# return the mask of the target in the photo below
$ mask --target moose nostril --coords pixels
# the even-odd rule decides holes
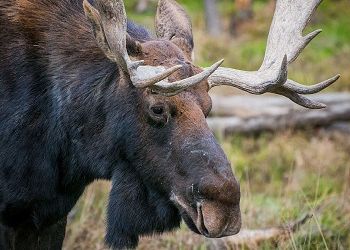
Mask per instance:
[[[209,237],[210,234],[208,229],[206,228],[205,224],[204,217],[202,209],[202,204],[198,203],[197,204],[197,209],[198,223],[199,229],[203,235]]]
[[[198,186],[198,193],[202,196],[207,200],[214,200],[218,202],[222,202],[226,204],[239,204],[240,198],[240,188],[238,183],[234,177],[231,178],[217,177],[210,180],[202,180]]]

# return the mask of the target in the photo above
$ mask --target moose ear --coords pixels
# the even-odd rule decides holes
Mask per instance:
[[[99,13],[89,2],[85,0],[83,3],[84,11],[86,16],[92,27],[93,34],[96,39],[97,43],[102,50],[105,54],[110,60],[114,61],[114,57],[110,47],[109,47],[102,24],[101,17]]]
[[[141,52],[141,47],[140,43],[126,33],[126,30],[125,31],[126,38],[123,38],[122,34],[118,35],[114,34],[115,30],[113,29],[106,29],[106,24],[104,27],[102,20],[102,16],[101,18],[100,12],[91,5],[88,0],[84,0],[83,5],[86,16],[92,27],[93,33],[97,43],[104,53],[108,59],[113,61],[120,62],[120,58],[117,58],[118,54],[111,48],[111,44],[113,47],[113,43],[121,46],[121,48],[125,48],[130,56],[137,57]],[[121,30],[126,29],[124,26],[122,27]],[[126,26],[126,23],[121,25]],[[101,5],[100,8],[104,8]]]
[[[126,46],[128,54],[133,57],[137,57],[136,58],[142,55],[142,47],[140,42],[132,37],[128,34],[126,36]]]
[[[156,18],[156,33],[158,38],[166,39],[171,41],[183,50],[187,55],[191,60],[194,47],[192,29],[192,24],[190,18],[184,9],[174,0],[159,0]]]

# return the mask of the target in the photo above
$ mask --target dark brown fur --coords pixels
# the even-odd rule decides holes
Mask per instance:
[[[54,235],[64,235],[64,220],[87,185],[97,179],[113,180],[108,210],[106,243],[113,248],[136,247],[139,236],[168,231],[178,227],[182,217],[193,231],[212,237],[220,237],[238,232],[240,225],[239,203],[240,195],[239,186],[232,173],[229,162],[204,120],[212,108],[206,81],[174,97],[166,97],[154,94],[149,90],[136,89],[127,77],[123,76],[115,63],[109,61],[96,44],[89,24],[84,15],[81,0],[0,0],[0,187],[0,219],[5,249],[48,249],[60,249],[63,238]],[[179,64],[184,67],[169,80],[183,79],[202,71],[190,62],[188,47],[181,49],[181,43],[151,38],[144,29],[129,23],[129,33],[132,39],[128,43],[128,51],[134,58],[144,60],[149,65],[170,67]],[[45,232],[47,238],[36,245],[31,244]],[[200,216],[204,222],[199,223]]]

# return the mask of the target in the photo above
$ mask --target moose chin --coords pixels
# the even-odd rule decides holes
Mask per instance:
[[[194,47],[191,19],[175,0],[159,0],[156,18],[156,36],[152,36],[147,30],[127,20],[123,0],[59,0],[0,0],[0,249],[8,250],[61,249],[64,240],[67,217],[86,187],[96,180],[112,180],[108,207],[106,244],[113,249],[132,248],[137,246],[140,236],[156,234],[177,229],[183,219],[193,232],[212,238],[217,238],[237,234],[241,226],[240,199],[240,186],[233,173],[231,165],[207,124],[206,119],[211,110],[212,102],[208,92],[215,86],[227,85],[254,94],[272,93],[285,96],[294,102],[307,108],[319,109],[325,106],[304,96],[318,92],[337,81],[339,75],[313,86],[305,86],[288,79],[288,67],[319,31],[302,37],[302,32],[320,0],[278,0],[263,63],[259,70],[250,72],[222,67],[223,59],[207,68],[195,66],[192,57]]]

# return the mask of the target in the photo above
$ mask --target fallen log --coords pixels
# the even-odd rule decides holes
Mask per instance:
[[[290,238],[291,234],[295,233],[314,216],[308,214],[296,222],[295,222],[282,226],[263,229],[251,230],[246,229],[246,230],[243,229],[239,234],[232,236],[219,239],[213,239],[209,241],[209,249],[244,249],[248,247],[248,249],[258,249],[259,245],[263,243],[268,241],[276,243],[284,239]]]
[[[208,119],[208,123],[212,130],[218,133],[225,135],[235,133],[256,133],[264,131],[271,131],[282,130],[288,128],[296,128],[322,126],[326,126],[338,121],[350,121],[350,93],[333,93],[329,94],[320,94],[312,96],[313,99],[327,104],[327,108],[320,110],[310,110],[296,105],[286,98],[274,96],[234,96],[230,97],[218,96],[213,96],[213,107],[211,115]]]
[[[326,128],[326,131],[330,131],[331,132],[336,131],[340,132],[344,134],[350,134],[350,122],[336,122],[332,124]]]

